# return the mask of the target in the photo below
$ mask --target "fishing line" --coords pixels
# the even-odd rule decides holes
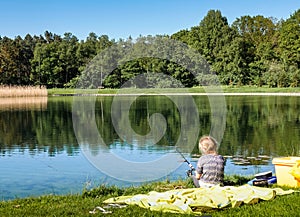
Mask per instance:
[[[175,151],[180,154],[180,155],[183,159],[184,161],[182,162],[186,162],[188,165],[190,169],[191,170],[186,171],[188,175],[188,176],[193,174],[193,170],[194,172],[195,170],[194,166],[190,163],[180,151],[178,147],[175,146]],[[167,131],[167,129],[164,135],[164,136],[170,145],[171,144],[172,144],[168,134]],[[157,127],[160,128],[159,124]]]
[[[194,167],[184,156],[178,149],[177,146],[175,149],[181,156],[184,160],[183,162],[186,162],[190,168],[191,169],[191,173],[196,170],[195,169]]]

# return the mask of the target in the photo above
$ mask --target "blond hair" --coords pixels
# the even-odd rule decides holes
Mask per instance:
[[[213,137],[209,136],[202,136],[199,141],[199,151],[200,149],[203,154],[217,154],[218,143],[217,142]]]

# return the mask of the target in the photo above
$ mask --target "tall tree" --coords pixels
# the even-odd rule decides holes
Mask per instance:
[[[28,33],[24,40],[18,35],[14,40],[4,37],[0,42],[0,83],[4,84],[21,85],[26,85],[30,84],[30,78],[29,80],[31,68],[30,60],[33,56],[33,50],[35,45],[32,37]]]
[[[233,36],[232,31],[227,22],[227,18],[222,16],[221,12],[218,10],[210,10],[200,23],[199,26],[191,27],[189,44],[200,52],[206,59],[210,64],[214,64],[217,60],[219,53],[223,48],[226,45],[231,42]]]
[[[35,84],[44,85],[48,87],[62,87],[74,77],[78,75],[78,62],[76,58],[76,53],[78,45],[78,39],[70,33],[65,33],[63,38],[58,40],[50,40],[50,43],[38,44],[35,49],[34,56],[33,60],[31,61],[32,67],[32,72],[31,79]]]
[[[17,71],[17,67],[14,61],[18,58],[16,56],[18,52],[18,50],[14,44],[13,40],[7,37],[3,37],[0,42],[0,83],[2,84],[6,84],[13,83],[13,84],[17,83],[14,78],[15,76],[16,78]]]
[[[236,19],[232,25],[232,28],[236,31],[238,35],[242,40],[244,45],[243,53],[242,55],[244,59],[245,67],[243,70],[247,71],[246,76],[247,74],[248,79],[244,79],[244,81],[251,82],[251,84],[262,85],[262,81],[261,78],[263,74],[267,69],[270,61],[274,61],[276,58],[276,54],[274,51],[277,44],[277,40],[276,33],[278,26],[274,18],[266,18],[260,15],[256,16],[243,16]],[[244,82],[244,84],[249,84],[247,83]]]
[[[290,65],[296,65],[297,68],[300,68],[300,49],[299,51],[300,45],[300,9],[298,9],[292,16],[285,21],[283,22],[281,27],[279,31],[279,50],[281,59],[285,64]]]

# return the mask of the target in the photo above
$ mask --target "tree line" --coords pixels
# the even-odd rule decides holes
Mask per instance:
[[[210,65],[213,71],[217,74],[222,85],[254,85],[259,86],[266,85],[270,87],[300,87],[300,8],[285,20],[278,20],[272,17],[256,16],[244,16],[237,18],[230,26],[227,20],[219,10],[210,10],[197,26],[193,26],[189,29],[181,30],[171,35],[160,36],[183,42],[198,52]],[[80,40],[70,32],[66,33],[62,36],[46,31],[44,35],[32,36],[28,34],[23,38],[19,36],[12,39],[5,36],[0,38],[0,85],[43,85],[49,88],[60,87],[76,87],[76,82],[88,63],[98,54],[115,44],[122,42],[126,43],[131,42],[133,38],[114,40],[105,35],[98,36],[91,32],[85,40]],[[109,88],[119,88],[125,82],[136,75],[150,71],[155,72],[162,72],[173,77],[189,88],[200,84],[181,66],[166,60],[145,57],[128,61],[111,72],[109,77],[103,82],[103,86]],[[144,35],[135,40],[146,40]]]

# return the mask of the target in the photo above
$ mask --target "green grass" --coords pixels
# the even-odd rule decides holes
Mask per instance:
[[[193,186],[190,180],[179,180],[174,182],[170,182],[166,180],[166,181],[157,182],[145,184],[141,186],[135,187],[120,188],[115,186],[100,186],[91,190],[85,190],[80,194],[60,196],[54,195],[50,195],[33,198],[17,199],[9,201],[4,201],[0,202],[0,216],[10,217],[11,216],[17,217],[22,216],[26,217],[51,216],[105,216],[100,211],[95,214],[89,214],[96,206],[105,206],[101,203],[106,199],[122,195],[131,195],[143,193],[146,193],[153,190],[161,192],[177,188],[188,188]],[[262,201],[257,204],[251,205],[245,205],[235,208],[228,208],[221,210],[214,210],[204,214],[216,217],[221,216],[290,216],[298,216],[300,208],[300,193],[294,193],[289,195],[276,197],[274,200],[268,201]],[[189,216],[191,215],[176,214],[176,215],[169,213],[155,212],[135,206],[129,206],[120,209],[116,208],[110,208],[111,214],[106,214],[106,216],[114,216],[118,217],[123,216],[133,217],[138,216]],[[226,177],[226,181],[231,181],[232,183],[237,185],[242,184],[251,179],[249,178],[234,176]]]
[[[48,89],[48,95],[66,95],[78,93],[88,94],[90,93],[105,94],[128,93],[128,94],[133,93],[153,93],[151,94],[160,93],[206,93],[202,87],[195,87],[193,88],[162,88],[136,89],[132,88],[124,89],[87,89],[81,90],[60,88]],[[245,86],[238,87],[234,86],[222,86],[221,89],[224,93],[280,93],[291,93],[300,92],[300,88],[271,88],[267,87]]]
[[[251,86],[222,86],[223,91],[227,93],[252,93],[250,92],[259,93],[291,93],[300,92],[300,87],[292,88],[272,88],[265,86],[261,87]]]
[[[68,95],[75,94],[79,93],[79,91],[78,89],[66,88],[54,88],[52,89],[48,89],[48,95]],[[98,89],[100,90],[94,89],[82,89],[81,91],[80,89],[80,93],[87,94],[91,94],[89,93],[96,94],[94,93],[109,94],[113,94],[117,93],[117,89]]]

